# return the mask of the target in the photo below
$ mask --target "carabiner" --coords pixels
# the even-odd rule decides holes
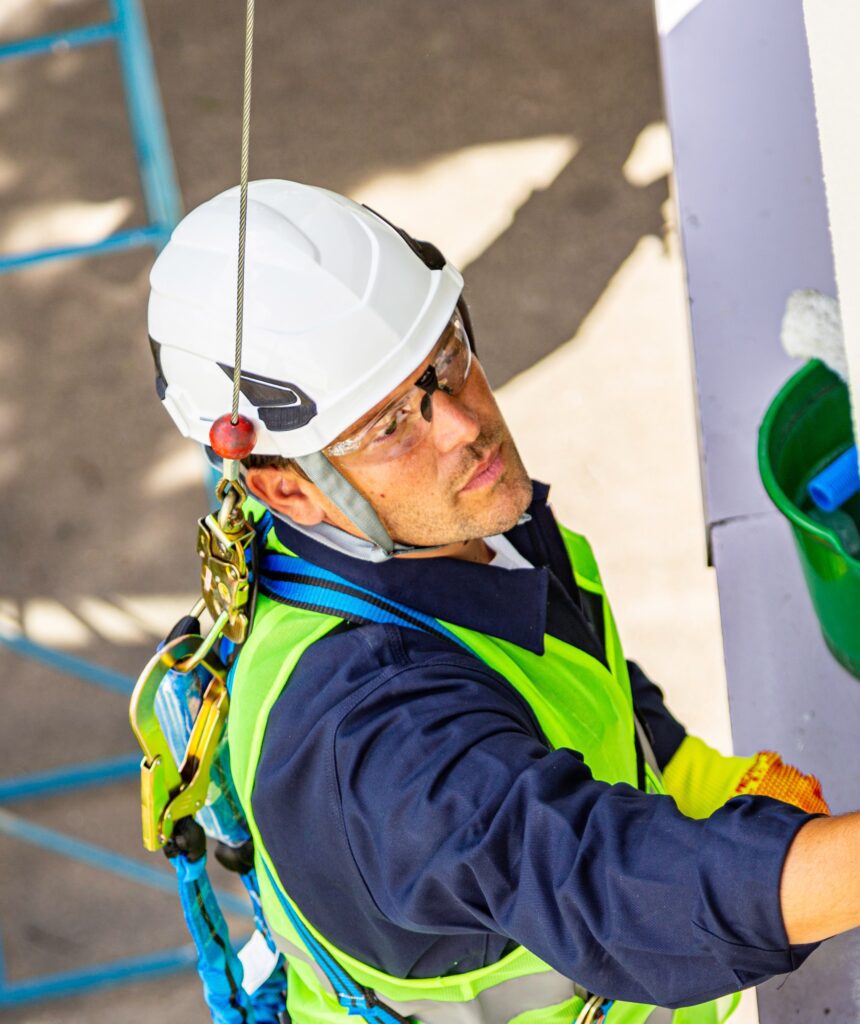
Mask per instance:
[[[204,641],[200,636],[186,635],[169,642],[150,660],[137,681],[130,704],[130,723],[143,752],[141,768],[142,824],[144,847],[154,851],[163,846],[169,838],[177,820],[200,809],[205,803],[211,765],[222,733],[228,707],[226,668],[212,652],[197,660],[212,676],[202,696],[202,701],[181,764],[177,766],[155,710],[156,695],[165,677],[172,671],[184,671],[183,664],[196,656]]]

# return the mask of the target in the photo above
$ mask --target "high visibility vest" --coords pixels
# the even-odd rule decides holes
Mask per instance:
[[[335,994],[329,976],[318,967],[320,958],[327,958],[396,1013],[424,1024],[572,1024],[581,1012],[589,993],[520,946],[493,965],[462,974],[414,980],[394,977],[341,951],[306,920],[279,880],[276,866],[262,839],[253,813],[252,796],[268,718],[304,650],[343,621],[340,617],[287,605],[260,595],[253,628],[234,670],[228,732],[232,770],[254,840],[256,863],[265,915],[288,960],[288,1010],[297,1024],[334,1024],[354,1019]],[[562,530],[578,587],[601,601],[607,666],[583,651],[547,634],[542,656],[511,643],[446,621],[438,623],[505,679],[529,704],[551,746],[579,751],[595,778],[610,784],[624,782],[636,787],[638,772],[632,696],[625,658],[611,611],[590,546],[583,536]],[[615,1000],[606,1018],[607,1024],[720,1024],[734,1011],[740,995],[732,994],[716,1001],[672,1011]],[[656,793],[666,792],[657,773],[646,766],[646,789]],[[267,546],[290,556],[270,530]]]

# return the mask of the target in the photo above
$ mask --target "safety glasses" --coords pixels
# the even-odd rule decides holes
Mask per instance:
[[[432,396],[438,390],[450,395],[456,395],[464,386],[472,366],[472,352],[468,336],[459,312],[455,312],[430,358],[430,362],[408,391],[394,399],[366,423],[353,430],[349,437],[336,441],[323,451],[329,458],[360,454],[362,462],[375,463],[397,459],[411,450],[428,435],[433,413]]]

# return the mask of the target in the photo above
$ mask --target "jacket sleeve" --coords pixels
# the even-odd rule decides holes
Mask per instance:
[[[359,874],[380,912],[403,928],[445,934],[485,929],[511,938],[587,988],[623,999],[673,1007],[701,1002],[796,968],[814,947],[789,947],[779,907],[779,878],[788,846],[809,816],[785,804],[755,796],[737,797],[703,821],[683,816],[671,798],[646,795],[626,785],[597,782],[576,751],[549,749],[528,709],[492,671],[453,655],[404,670],[358,702],[342,725],[335,753],[344,829]]]

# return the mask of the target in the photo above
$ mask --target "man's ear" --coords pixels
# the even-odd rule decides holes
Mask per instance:
[[[266,466],[246,469],[244,476],[249,490],[269,507],[287,516],[299,525],[306,526],[313,526],[325,521],[325,510],[320,500],[321,496],[315,485],[289,469]]]

